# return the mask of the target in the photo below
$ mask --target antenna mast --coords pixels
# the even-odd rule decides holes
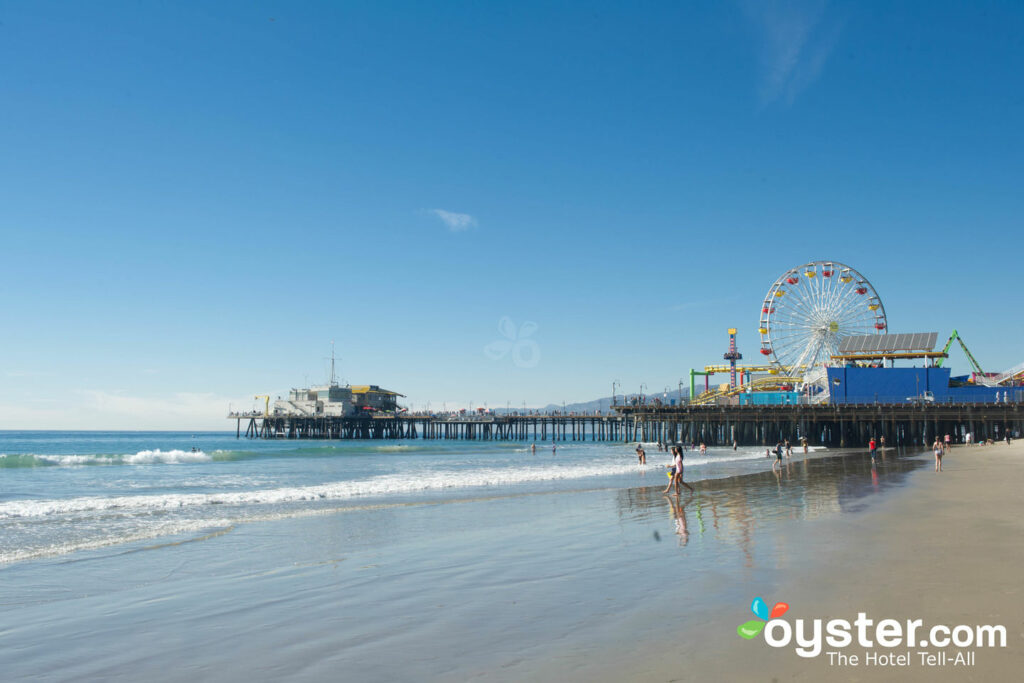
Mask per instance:
[[[335,373],[335,343],[333,339],[331,343],[332,345],[331,368],[330,386],[335,386],[337,385]]]

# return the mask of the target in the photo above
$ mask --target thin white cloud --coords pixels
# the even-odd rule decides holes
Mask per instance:
[[[827,4],[825,0],[757,0],[744,3],[746,13],[754,25],[760,45],[762,77],[760,87],[760,98],[763,106],[779,101],[792,104],[798,94],[815,82],[820,76],[827,60],[837,42],[841,26],[839,22],[826,16]]]
[[[448,211],[440,209],[431,209],[428,211],[436,216],[453,232],[460,232],[476,226],[477,222],[475,218],[468,214]]]

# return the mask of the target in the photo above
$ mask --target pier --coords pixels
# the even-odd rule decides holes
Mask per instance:
[[[691,442],[716,446],[739,445],[768,447],[787,439],[795,445],[802,436],[811,446],[850,447],[865,445],[870,438],[884,437],[889,445],[927,445],[948,433],[959,444],[969,432],[975,442],[1005,438],[1006,429],[1020,433],[1024,428],[1024,413],[1019,402],[1006,403],[906,404],[852,405],[848,404],[629,406],[617,406],[611,414],[544,414],[477,416],[452,416],[389,414],[353,417],[305,416],[281,416],[253,413],[231,413],[228,418],[236,421],[236,436],[265,439],[405,439],[511,441]]]

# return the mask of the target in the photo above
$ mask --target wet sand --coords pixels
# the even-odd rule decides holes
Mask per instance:
[[[1022,600],[1016,589],[1022,555],[1019,493],[1024,450],[1003,445],[954,450],[942,475],[931,474],[928,462],[890,451],[873,470],[865,452],[796,457],[775,472],[766,458],[762,473],[695,482],[696,496],[663,497],[666,479],[660,466],[646,473],[650,486],[512,495],[499,490],[446,500],[359,506],[269,522],[250,523],[180,542],[112,548],[7,566],[0,584],[0,670],[11,680],[79,681],[286,680],[590,681],[935,679],[936,671],[837,670],[735,635],[754,596],[790,603],[793,617],[871,616],[924,619],[928,624],[1004,623],[1010,639],[1005,651],[979,650],[977,668],[947,675],[950,680],[1017,680],[1012,674],[1021,664]]]
[[[798,535],[847,515],[858,517],[877,500],[904,495],[907,479],[921,463],[892,456],[873,472],[864,453],[796,456],[777,472],[765,458],[762,472],[693,482],[698,494],[677,500],[661,495],[667,479],[660,465],[637,473],[647,486],[522,494],[499,488],[449,498],[318,510],[312,515],[233,525],[215,532],[157,543],[144,542],[7,565],[0,572],[0,667],[4,680],[78,681],[180,681],[185,680],[316,681],[473,680],[498,681],[602,679],[617,667],[627,666],[616,681],[659,676],[650,667],[664,660],[662,651],[629,660],[670,632],[690,629],[692,635],[680,651],[687,662],[722,639],[723,630],[707,631],[706,624],[728,615],[727,638],[735,638],[735,619],[754,590],[777,594],[770,586],[780,567],[800,567]]]
[[[988,446],[954,447],[944,460],[942,473],[934,473],[931,464],[912,473],[907,489],[882,501],[863,514],[838,516],[824,525],[779,528],[790,553],[801,559],[780,571],[774,585],[753,586],[746,604],[725,608],[697,629],[687,628],[634,655],[602,679],[609,680],[747,680],[752,681],[903,680],[1017,681],[1024,670],[1024,479],[1024,441]],[[925,625],[1002,624],[1007,628],[1006,648],[977,648],[974,667],[923,666],[912,652],[910,666],[865,666],[862,658],[859,667],[830,665],[825,656],[803,660],[790,649],[769,648],[760,637],[748,642],[736,636],[735,627],[753,617],[746,605],[763,590],[768,605],[781,600],[791,605],[790,618],[854,618],[861,610],[873,618],[923,619]],[[683,658],[672,642],[700,636],[705,646]],[[855,643],[844,652],[864,654]]]

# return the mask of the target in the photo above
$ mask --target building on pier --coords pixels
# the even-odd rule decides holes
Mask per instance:
[[[1012,371],[991,377],[979,371],[974,377],[951,377],[950,369],[941,367],[942,362],[948,355],[949,344],[941,351],[934,351],[938,333],[923,333],[854,336],[843,339],[838,354],[831,356],[833,366],[827,367],[824,387],[832,404],[902,403],[906,402],[971,403],[1020,402],[1024,389]],[[894,367],[897,361],[914,361],[924,363],[919,367]],[[972,356],[968,356],[974,366],[980,371]]]
[[[271,415],[277,417],[329,417],[350,418],[368,414],[395,413],[399,411],[397,399],[404,396],[397,392],[384,389],[376,385],[350,385],[342,386],[336,383],[325,385],[290,389],[287,399],[278,399],[274,404]]]

